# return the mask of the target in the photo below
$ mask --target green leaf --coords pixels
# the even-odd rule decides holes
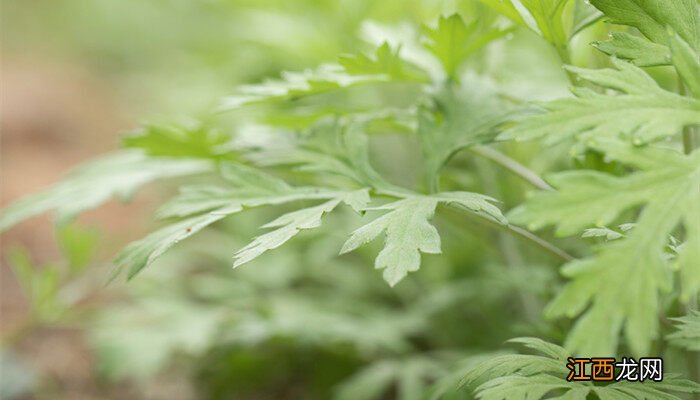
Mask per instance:
[[[282,245],[302,231],[319,227],[321,224],[321,219],[323,215],[332,211],[341,201],[345,201],[349,205],[355,209],[363,209],[369,201],[369,197],[366,190],[361,190],[353,193],[349,193],[330,200],[320,205],[299,210],[285,214],[274,220],[264,225],[263,228],[277,228],[269,233],[259,236],[248,245],[236,252],[235,257],[234,268],[250,261],[256,258],[265,252],[276,248]]]
[[[508,18],[520,26],[533,30],[542,36],[545,40],[558,47],[564,47],[568,40],[568,32],[565,32],[563,16],[565,6],[568,0],[519,0],[520,5],[526,9],[536,24],[536,29],[528,23],[512,0],[480,0],[480,1]]]
[[[641,37],[622,32],[612,32],[610,40],[593,42],[592,45],[601,51],[611,56],[630,61],[638,66],[652,66],[669,65],[671,62],[671,55],[668,47],[660,44],[654,43]]]
[[[478,194],[465,192],[447,192],[429,196],[416,196],[403,199],[374,208],[371,210],[388,210],[390,211],[353,232],[340,251],[341,255],[347,253],[377,238],[380,234],[385,233],[386,237],[384,247],[378,255],[375,261],[375,269],[384,269],[383,278],[393,287],[410,272],[418,271],[421,260],[421,253],[434,254],[440,254],[440,237],[434,226],[429,223],[434,213],[438,203],[456,204],[474,213],[485,215],[499,221],[504,221],[503,217],[498,209],[490,203],[493,199]]]
[[[356,76],[348,74],[341,65],[325,64],[314,70],[307,70],[303,72],[283,72],[280,80],[267,80],[260,84],[244,85],[238,88],[237,94],[223,98],[217,108],[218,112],[232,111],[248,105],[266,103],[272,103],[295,100],[301,97],[320,94],[336,90],[364,84],[387,82],[389,77],[382,75],[360,75]]]
[[[408,272],[417,271],[420,265],[420,253],[440,254],[440,238],[436,229],[428,221],[432,218],[438,200],[427,198],[412,198],[397,201],[377,208],[391,211],[353,232],[341,249],[341,254],[355,250],[356,248],[373,240],[382,233],[386,232],[386,239],[384,247],[375,260],[375,269],[384,269],[383,277],[392,287],[406,276]]]
[[[492,29],[485,31],[480,30],[479,21],[473,20],[466,26],[460,14],[453,14],[449,17],[441,16],[438,21],[437,27],[433,28],[425,26],[423,30],[424,34],[428,40],[425,44],[426,48],[441,61],[447,77],[454,79],[458,79],[458,70],[462,63],[477,51],[492,41],[506,34],[509,30]]]
[[[444,366],[437,360],[424,356],[417,355],[400,359],[385,359],[369,365],[353,375],[339,386],[334,397],[335,400],[378,400],[384,398],[392,387],[396,387],[398,400],[419,400],[424,398],[422,395],[430,382],[444,373]]]
[[[520,0],[522,4],[530,13],[535,20],[539,29],[541,35],[549,42],[557,46],[565,46],[568,40],[568,36],[564,29],[563,18],[564,7],[569,0]]]
[[[126,148],[138,148],[153,156],[220,159],[229,156],[229,151],[224,146],[232,140],[230,136],[219,131],[201,126],[187,127],[172,125],[152,125],[147,125],[140,130],[124,137],[122,142]]]
[[[500,139],[528,140],[543,137],[546,144],[554,144],[574,137],[583,142],[598,140],[605,137],[616,137],[621,134],[630,135],[636,144],[640,144],[679,134],[684,126],[700,124],[700,100],[681,96],[663,89],[643,70],[627,62],[615,61],[615,69],[590,70],[572,67],[568,68],[582,79],[616,93],[597,93],[590,90],[580,89],[575,90],[576,98],[556,100],[543,105],[547,113],[526,118],[501,134]]]
[[[475,388],[476,398],[483,400],[530,400],[549,399],[584,400],[593,398],[603,400],[663,399],[668,400],[682,400],[672,392],[684,393],[700,393],[700,384],[667,375],[662,382],[647,381],[643,383],[622,381],[603,386],[594,386],[588,382],[566,381],[569,371],[566,367],[568,354],[566,350],[558,346],[534,338],[521,338],[513,341],[523,343],[545,355],[507,355],[488,360],[468,372],[462,384],[472,385],[485,381]]]
[[[295,100],[302,97],[316,95],[360,85],[383,83],[394,81],[404,81],[422,83],[426,81],[426,76],[424,72],[401,58],[398,50],[393,51],[387,43],[383,43],[377,49],[373,58],[363,55],[349,55],[340,57],[339,64],[323,64],[315,70],[307,70],[303,72],[282,72],[282,80],[270,80],[254,85],[246,85],[239,87],[237,94],[223,99],[218,108],[219,112],[235,110],[248,105],[264,103],[271,103]]]
[[[681,254],[698,254],[700,247],[697,224],[700,204],[700,152],[686,156],[670,150],[651,148],[633,148],[620,142],[608,141],[596,148],[611,157],[641,170],[621,178],[594,171],[574,171],[557,174],[549,180],[559,191],[538,193],[508,215],[512,221],[526,223],[532,229],[556,224],[558,234],[567,235],[575,233],[590,225],[605,225],[612,222],[624,211],[636,206],[644,205],[635,227],[628,235],[605,246],[595,256],[567,264],[563,269],[563,274],[572,280],[549,306],[546,313],[551,317],[562,316],[573,317],[582,314],[567,339],[567,348],[582,354],[615,354],[620,330],[624,327],[628,345],[636,355],[647,354],[652,340],[656,337],[658,328],[659,292],[670,289],[672,268],[662,253],[670,235],[678,225],[686,226],[688,241]],[[682,291],[687,295],[700,287],[695,264],[685,257],[679,264],[684,281]]]
[[[222,175],[236,188],[208,186],[186,188],[176,197],[161,208],[158,213],[161,218],[186,218],[166,226],[127,246],[116,258],[114,277],[124,270],[128,270],[128,279],[132,278],[143,269],[152,263],[175,244],[191,236],[206,227],[226,217],[240,212],[247,208],[269,205],[277,205],[300,200],[324,200],[341,198],[354,207],[362,206],[359,194],[304,187],[294,188],[280,180],[256,170],[239,164],[227,163],[222,166]]]
[[[89,341],[97,354],[98,367],[101,373],[112,379],[130,378],[140,382],[146,382],[157,373],[165,368],[175,355],[201,356],[211,346],[227,311],[215,306],[199,304],[193,301],[186,301],[183,297],[161,293],[159,296],[139,296],[134,303],[114,305],[97,314],[95,323],[91,324],[89,332]]]
[[[572,37],[594,23],[600,20],[604,16],[601,12],[591,5],[589,1],[581,0],[576,0],[574,8],[574,21],[570,36]]]
[[[446,85],[434,96],[432,109],[425,108],[420,111],[418,132],[422,147],[425,163],[425,171],[428,182],[432,184],[436,181],[439,171],[452,155],[466,147],[493,141],[497,133],[497,127],[503,123],[510,114],[510,107],[501,100],[497,96],[486,84],[475,79],[471,79],[458,87]]]
[[[667,26],[677,33],[693,48],[697,50],[700,39],[700,20],[698,16],[698,9],[696,0],[677,0],[673,1],[653,0],[591,0],[591,4],[600,10],[610,19],[612,23],[631,26],[636,28],[652,41],[658,44],[666,45],[668,36]]]
[[[399,48],[392,50],[388,42],[385,42],[377,48],[373,57],[362,54],[354,55],[344,55],[339,57],[339,63],[347,74],[354,76],[384,76],[387,80],[394,81],[425,81],[427,77],[423,71],[401,58]]]
[[[689,47],[688,51],[696,57],[700,47],[700,10],[694,0],[682,0],[661,3],[657,0],[593,0],[592,4],[605,13],[614,23],[635,27],[645,35],[649,40],[626,33],[612,33],[611,40],[600,42],[595,42],[594,46],[609,55],[628,60],[640,66],[670,65],[671,58],[669,46],[677,47],[679,40]],[[675,40],[673,31],[681,37]]]
[[[141,186],[152,181],[160,179],[204,173],[212,170],[212,164],[202,160],[197,160],[149,157],[140,151],[133,150],[116,153],[91,162],[82,166],[70,173],[58,183],[42,191],[16,202],[5,209],[0,217],[0,232],[26,219],[53,210],[61,223],[71,219],[78,214],[96,207],[115,197],[126,200]]]
[[[366,132],[368,121],[355,121],[351,119],[325,118],[320,120],[310,128],[308,133],[296,139],[292,146],[273,149],[264,149],[256,153],[252,153],[249,158],[259,165],[264,166],[298,166],[301,171],[317,173],[322,172],[342,176],[350,179],[363,186],[382,188],[391,186],[372,167],[369,157],[369,144]]]
[[[673,319],[676,323],[677,331],[667,336],[667,338],[674,345],[690,351],[700,351],[700,311],[692,311],[689,315],[682,317]]]
[[[526,28],[530,28],[528,24],[525,21],[520,13],[511,0],[478,0],[488,6],[497,12],[503,15],[518,25]]]
[[[92,259],[95,254],[96,248],[99,238],[98,232],[94,229],[87,229],[72,225],[67,225],[57,230],[57,238],[64,256],[68,262],[69,269],[72,274],[78,273],[86,267]]]
[[[696,99],[700,99],[700,52],[693,50],[689,44],[678,35],[672,34],[669,40],[669,44],[672,56],[673,63],[682,79]]]

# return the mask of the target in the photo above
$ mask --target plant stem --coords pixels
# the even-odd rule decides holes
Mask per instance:
[[[685,154],[689,154],[693,152],[700,144],[700,140],[698,137],[698,133],[694,127],[688,126],[684,126],[682,134],[683,148]],[[683,96],[687,96],[687,91],[684,83],[679,73],[678,78],[678,93]]]
[[[564,262],[569,262],[575,260],[576,258],[557,246],[521,227],[510,224],[504,224],[482,215],[469,212],[465,213],[465,215],[488,226],[490,226],[501,229],[514,236],[530,242],[546,252]],[[454,207],[463,211],[465,211],[462,208]]]
[[[469,150],[477,155],[493,161],[521,178],[535,187],[544,190],[553,190],[553,188],[536,173],[517,161],[498,151],[492,148],[484,146],[473,146]]]
[[[486,225],[502,229],[515,236],[530,242],[555,257],[565,262],[569,262],[575,260],[576,258],[560,248],[544,239],[525,229],[511,224],[503,224],[485,215],[472,212],[462,212],[466,215]],[[402,189],[380,189],[376,188],[375,194],[402,199],[414,196],[423,196],[425,195]],[[465,210],[460,207],[453,207],[453,209]]]
[[[690,126],[686,126],[683,128],[682,135],[683,149],[685,154],[690,154],[700,146],[700,141],[696,128]],[[687,351],[686,362],[690,379],[696,382],[700,382],[700,353]],[[698,293],[696,292],[690,296],[685,308],[685,312],[689,315],[698,308]],[[688,94],[682,78],[679,73],[678,78],[678,91],[680,95],[685,96]],[[696,394],[692,397],[696,400],[700,400],[700,394]]]
[[[518,272],[525,271],[527,268],[514,237],[503,231],[498,231],[498,238],[499,246],[506,266],[509,270]],[[503,197],[502,191],[497,183],[498,179],[497,171],[490,167],[487,160],[476,160],[476,168],[482,181],[483,186],[487,192],[497,198]],[[526,320],[535,325],[540,317],[540,307],[538,300],[534,295],[523,288],[516,289]],[[510,160],[509,158],[500,153],[496,153]],[[492,150],[487,147],[482,150]]]
[[[569,53],[568,46],[565,45],[561,46],[555,46],[556,51],[563,65],[571,65],[571,58]],[[565,69],[566,76],[571,84],[575,85],[576,80],[576,76],[572,72],[567,69]]]

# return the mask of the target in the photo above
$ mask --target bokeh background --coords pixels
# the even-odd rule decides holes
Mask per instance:
[[[48,217],[34,218],[3,235],[0,298],[0,333],[3,339],[0,397],[50,399],[317,399],[406,398],[465,355],[494,351],[516,332],[561,337],[565,331],[539,325],[539,312],[556,276],[551,260],[535,255],[526,277],[520,270],[509,270],[487,244],[499,239],[493,231],[464,232],[462,223],[439,223],[446,234],[444,257],[428,257],[424,269],[392,291],[371,268],[374,248],[351,258],[335,256],[345,233],[358,223],[342,213],[320,229],[234,272],[230,258],[272,214],[255,211],[200,234],[185,246],[179,246],[133,282],[104,285],[112,256],[128,242],[141,237],[153,227],[153,210],[174,188],[145,189],[128,205],[115,202],[80,217],[78,224],[57,232]],[[206,117],[216,101],[240,84],[334,60],[339,54],[364,50],[361,31],[367,20],[389,25],[405,23],[417,26],[456,11],[491,19],[496,17],[470,1],[336,0],[2,0],[0,93],[2,101],[0,178],[3,184],[0,208],[53,182],[78,163],[118,147],[120,134],[147,122],[187,123]],[[510,93],[545,99],[566,93],[567,83],[554,53],[530,33],[517,31],[484,58],[502,67],[489,71]],[[38,270],[77,270],[81,273],[40,278],[46,299],[29,299],[10,266]],[[515,178],[498,175],[488,177],[508,203],[520,200],[522,186]],[[409,160],[401,148],[384,149],[385,168]],[[456,175],[466,187],[480,179],[466,170]],[[596,65],[595,55],[580,54],[588,66]],[[534,158],[535,152],[524,147],[520,156]],[[518,76],[502,73],[517,65]],[[556,163],[557,157],[540,157],[546,163]],[[456,159],[455,168],[471,161]],[[522,293],[530,299],[524,306]]]

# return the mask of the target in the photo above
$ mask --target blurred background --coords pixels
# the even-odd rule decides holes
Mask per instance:
[[[0,397],[4,399],[394,399],[416,399],[422,388],[454,369],[456,360],[482,357],[516,334],[540,334],[560,339],[564,332],[540,323],[540,310],[557,275],[549,258],[529,267],[527,278],[518,270],[509,270],[498,254],[485,251],[496,238],[493,231],[465,231],[457,224],[437,222],[444,235],[445,256],[427,258],[419,274],[391,290],[371,267],[376,246],[352,256],[336,257],[345,234],[358,224],[349,214],[331,215],[327,224],[235,272],[231,269],[231,254],[246,243],[271,216],[270,211],[254,211],[222,223],[178,247],[132,282],[104,285],[113,255],[127,243],[141,237],[152,228],[155,207],[173,188],[145,189],[128,205],[115,202],[80,217],[78,223],[55,232],[49,217],[35,218],[2,235],[0,330],[2,340]],[[78,163],[118,147],[119,135],[147,122],[172,121],[184,123],[206,117],[216,101],[240,84],[334,60],[340,54],[367,49],[358,34],[367,19],[389,25],[404,23],[419,26],[456,11],[485,18],[496,17],[471,1],[335,0],[2,0],[0,87],[2,107],[0,177],[3,186],[0,208],[53,182]],[[521,75],[509,76],[494,68],[489,74],[512,93],[527,93],[529,98],[550,98],[566,92],[567,83],[553,52],[529,33],[518,31],[489,55],[505,70],[517,64]],[[502,186],[500,198],[518,201],[523,189],[513,177],[490,177]],[[458,176],[465,186],[473,185],[477,179],[467,171]]]

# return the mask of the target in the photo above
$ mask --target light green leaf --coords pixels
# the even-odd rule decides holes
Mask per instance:
[[[592,45],[601,51],[611,56],[630,61],[638,66],[650,66],[669,65],[671,62],[671,56],[669,48],[667,46],[655,43],[641,37],[622,32],[612,32],[610,40],[593,42]]]
[[[421,82],[427,79],[425,73],[405,60],[401,58],[399,48],[393,50],[387,42],[385,42],[377,48],[373,57],[362,54],[356,55],[346,55],[339,57],[339,63],[347,74],[354,76],[384,76],[387,80],[394,81],[414,81]]]
[[[503,15],[518,25],[526,28],[530,28],[528,24],[527,24],[518,10],[515,6],[512,0],[478,0],[488,6],[497,12]]]
[[[181,193],[159,210],[158,215],[163,218],[186,218],[166,226],[127,246],[115,259],[115,276],[127,268],[129,279],[148,266],[175,244],[189,237],[204,228],[226,217],[240,212],[247,208],[269,205],[277,205],[300,200],[312,200],[345,199],[355,207],[361,207],[362,194],[331,191],[323,189],[304,187],[292,187],[278,179],[251,168],[239,164],[227,163],[222,166],[222,175],[236,187],[205,186],[184,188]]]
[[[667,44],[668,33],[667,26],[677,33],[696,50],[700,40],[700,20],[698,16],[698,9],[696,0],[676,0],[672,1],[654,0],[591,0],[591,4],[603,12],[613,23],[635,27],[653,42],[663,45]]]
[[[474,77],[458,87],[446,84],[433,98],[434,103],[432,109],[425,108],[420,111],[418,132],[424,156],[426,178],[430,184],[435,184],[440,169],[455,153],[464,148],[472,145],[486,143],[494,140],[497,133],[497,127],[503,123],[510,114],[511,108],[497,97],[495,93],[485,84]]]
[[[386,239],[384,247],[375,260],[375,268],[384,270],[383,277],[392,287],[406,276],[408,272],[417,271],[420,265],[420,253],[440,254],[440,238],[436,229],[428,221],[432,218],[438,201],[430,198],[417,197],[397,201],[377,208],[391,211],[353,232],[341,249],[341,254],[355,250],[356,248],[373,240],[382,233],[386,232]]]
[[[426,27],[422,30],[428,41],[424,44],[429,51],[440,60],[447,76],[453,79],[458,79],[458,71],[461,64],[477,51],[492,41],[506,34],[509,30],[490,29],[486,31],[480,30],[479,21],[473,20],[466,26],[460,14],[453,14],[449,17],[441,16],[438,21],[436,28]]]
[[[649,40],[626,33],[612,33],[611,40],[593,43],[596,47],[607,54],[620,58],[629,60],[640,66],[670,65],[671,59],[669,45],[677,47],[677,42],[683,42],[691,48],[687,49],[697,57],[697,53],[700,48],[700,9],[694,0],[680,0],[672,2],[661,2],[657,0],[593,0],[592,4],[601,10],[615,23],[634,27],[641,31]],[[673,31],[680,35],[680,39],[673,39]]]
[[[339,386],[334,397],[335,400],[378,400],[384,398],[392,387],[397,387],[397,400],[420,400],[430,381],[435,379],[445,372],[444,366],[437,360],[421,355],[398,359],[385,359],[369,365],[353,375]]]
[[[248,245],[236,252],[235,257],[234,268],[250,261],[256,258],[265,252],[276,248],[282,245],[303,230],[313,229],[320,226],[323,215],[332,211],[342,200],[355,209],[364,209],[369,201],[369,197],[366,190],[362,190],[352,193],[343,194],[320,205],[299,210],[285,214],[274,220],[264,225],[263,228],[278,228],[268,233],[260,236],[256,238]]]
[[[216,130],[200,126],[188,127],[172,125],[158,125],[152,124],[144,127],[140,130],[124,137],[122,142],[126,148],[138,148],[153,156],[196,158],[223,159],[231,156],[230,152],[223,146],[231,141],[231,136]]]
[[[563,17],[564,7],[569,0],[519,0],[522,4],[530,13],[535,20],[539,29],[541,35],[549,42],[557,46],[565,46],[568,40],[568,35],[565,31]]]
[[[434,213],[438,203],[456,204],[474,213],[481,214],[498,221],[505,221],[498,209],[490,203],[493,199],[478,194],[465,192],[445,192],[429,196],[420,196],[410,197],[377,207],[371,210],[390,210],[387,213],[354,231],[341,249],[340,254],[348,253],[377,238],[380,234],[385,233],[386,237],[384,247],[378,255],[375,261],[375,268],[384,270],[383,277],[392,287],[410,272],[418,271],[421,260],[421,253],[437,254],[441,252],[439,235],[434,226],[429,223]]]
[[[347,73],[340,65],[330,64],[325,64],[314,70],[307,70],[303,72],[283,72],[280,80],[268,80],[260,84],[244,85],[238,88],[237,94],[222,99],[217,109],[221,112],[235,110],[248,105],[270,102],[280,102],[292,100],[300,97],[314,95],[358,85],[384,82],[388,81],[388,77],[384,75],[364,75],[354,76]]]
[[[592,385],[588,382],[566,381],[569,371],[566,367],[568,352],[561,347],[531,338],[522,338],[515,341],[525,341],[532,348],[546,355],[507,355],[488,360],[468,372],[462,384],[473,385],[487,380],[475,389],[477,400],[537,400],[541,399],[584,400],[593,398],[603,400],[650,400],[654,399],[681,400],[675,393],[700,393],[700,386],[696,383],[669,375],[665,376],[663,382],[646,381],[645,383],[620,381],[605,385]],[[541,342],[533,347],[533,341]]]
[[[53,210],[60,222],[65,222],[80,213],[94,208],[115,197],[126,200],[141,186],[154,180],[210,172],[213,168],[212,164],[202,160],[198,160],[148,157],[140,151],[123,151],[96,160],[82,166],[70,173],[58,183],[42,191],[20,200],[6,208],[0,217],[0,230],[4,230],[28,218]]]
[[[130,378],[142,382],[147,382],[156,374],[166,368],[170,361],[177,355],[201,356],[210,346],[224,318],[225,310],[209,305],[203,305],[183,300],[182,296],[162,294],[160,296],[140,297],[135,304],[113,306],[96,315],[96,323],[90,324],[89,339],[98,356],[98,367],[101,373],[112,379]]]
[[[541,35],[545,40],[558,47],[565,47],[568,40],[568,34],[565,30],[563,16],[565,6],[568,0],[519,0],[517,3],[512,0],[480,0],[480,1],[508,18],[520,26],[531,29]],[[519,8],[524,8],[529,14],[525,18]],[[536,27],[528,24],[528,20],[534,20]]]
[[[608,241],[615,240],[624,237],[624,234],[608,228],[605,227],[601,228],[594,228],[586,229],[582,235],[583,238],[596,237],[604,237]]]
[[[634,206],[644,205],[635,228],[627,236],[606,246],[595,256],[567,264],[562,272],[572,280],[549,306],[547,312],[550,317],[562,316],[573,317],[583,312],[567,340],[567,348],[582,354],[614,354],[617,347],[619,331],[624,327],[628,344],[634,353],[640,355],[647,354],[651,342],[657,335],[657,316],[659,308],[659,292],[670,289],[671,268],[663,252],[669,236],[679,224],[685,226],[690,235],[690,244],[681,253],[697,254],[700,243],[696,238],[698,207],[700,200],[700,152],[685,156],[673,151],[651,148],[633,148],[612,140],[596,148],[613,158],[642,170],[623,177],[616,177],[594,171],[574,171],[555,175],[550,181],[559,191],[536,194],[508,215],[512,221],[527,223],[533,229],[556,224],[558,233],[565,235],[573,234],[590,225],[605,225],[613,221],[620,213]],[[681,263],[681,275],[691,278],[683,281],[683,293],[690,293],[698,288],[698,278],[690,276],[698,271],[688,260]]]
[[[601,12],[591,5],[589,1],[581,0],[576,0],[574,8],[574,21],[570,36],[573,36],[589,26],[600,20],[604,16]]]
[[[346,119],[330,118],[325,118],[320,120],[310,128],[308,132],[296,140],[293,146],[261,151],[251,154],[249,158],[259,165],[264,166],[295,165],[302,171],[318,173],[322,172],[346,177],[364,186],[379,188],[391,186],[372,167],[369,157],[369,142],[366,134],[367,122],[363,121],[359,122]]]
[[[615,61],[615,69],[590,70],[570,67],[569,69],[582,79],[617,93],[597,93],[590,90],[578,89],[576,98],[556,100],[543,105],[547,113],[526,118],[501,134],[500,139],[528,140],[543,137],[546,144],[553,144],[574,137],[583,142],[598,140],[605,137],[617,137],[621,134],[631,136],[636,144],[640,144],[679,134],[683,127],[700,123],[700,100],[681,96],[660,88],[652,78],[641,69],[625,62]]]
[[[690,315],[678,318],[673,318],[676,324],[677,331],[667,336],[667,338],[675,345],[690,351],[700,351],[700,311],[692,311]]]
[[[341,57],[338,64],[324,64],[314,70],[307,70],[303,72],[282,72],[282,80],[269,80],[259,84],[240,86],[237,94],[223,99],[218,108],[219,112],[235,110],[251,104],[270,103],[295,100],[302,97],[320,94],[356,86],[397,81],[423,83],[427,80],[424,72],[401,58],[398,51],[393,51],[387,43],[383,43],[377,49],[373,58],[363,55],[350,55]]]
[[[688,43],[679,36],[675,34],[671,34],[669,41],[669,45],[671,50],[673,63],[682,79],[696,99],[700,99],[700,52],[692,49]]]

